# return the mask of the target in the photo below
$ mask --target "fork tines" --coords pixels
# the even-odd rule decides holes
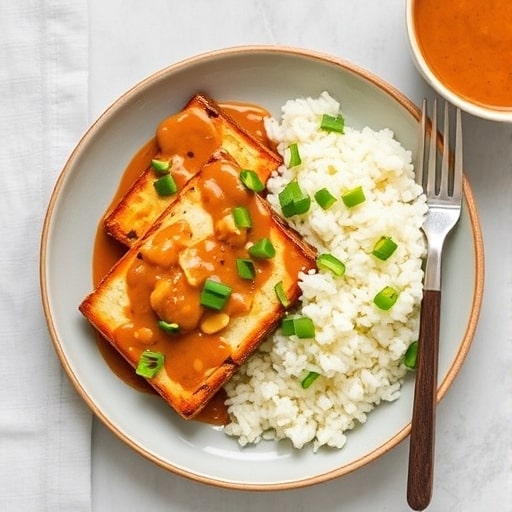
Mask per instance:
[[[455,151],[453,157],[450,153],[449,113],[450,107],[449,102],[445,101],[444,110],[442,148],[442,158],[440,166],[436,157],[439,144],[438,137],[438,102],[436,97],[433,102],[430,130],[428,128],[428,109],[427,100],[423,99],[419,134],[418,138],[416,162],[415,166],[417,183],[420,184],[429,198],[436,198],[441,201],[449,198],[453,201],[462,198],[462,170],[463,166],[462,157],[462,122],[460,109],[456,107]],[[425,171],[425,159],[427,155],[428,167]],[[426,141],[426,133],[430,133],[427,146]]]

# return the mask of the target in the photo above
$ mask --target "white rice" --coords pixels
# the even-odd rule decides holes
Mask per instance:
[[[394,138],[390,130],[375,131],[367,127],[359,131],[346,126],[343,134],[329,133],[319,129],[323,113],[338,115],[341,105],[325,91],[317,98],[290,100],[283,106],[281,120],[271,119],[265,124],[270,138],[276,142],[285,163],[289,160],[288,148],[291,143],[298,143],[302,164],[290,169],[283,165],[268,181],[268,201],[279,212],[278,193],[293,179],[297,179],[302,189],[312,197],[317,190],[326,186],[338,199],[344,191],[362,184],[366,197],[366,202],[353,208],[346,208],[340,199],[326,212],[313,199],[308,213],[289,219],[290,224],[320,252],[330,252],[346,264],[345,276],[336,278],[330,272],[318,271],[300,275],[301,314],[313,319],[316,330],[315,339],[299,339],[295,336],[285,337],[278,331],[268,339],[226,386],[231,423],[224,428],[227,434],[237,437],[240,444],[256,443],[263,439],[289,439],[295,448],[301,448],[310,443],[315,452],[322,445],[340,448],[346,443],[345,432],[366,421],[367,414],[380,402],[397,400],[406,370],[402,360],[408,345],[417,339],[419,306],[422,295],[422,259],[426,247],[420,228],[427,208],[421,188],[415,183],[411,155]],[[399,247],[387,261],[381,261],[370,254],[374,244],[383,235],[391,236]],[[387,284],[400,291],[398,300],[390,310],[384,311],[375,306],[372,298]],[[321,375],[307,390],[302,388],[301,381],[312,370]]]

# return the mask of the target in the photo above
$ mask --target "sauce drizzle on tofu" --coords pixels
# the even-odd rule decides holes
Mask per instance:
[[[248,258],[247,248],[261,238],[272,236],[272,220],[269,209],[263,207],[261,198],[246,189],[240,181],[238,169],[218,159],[204,167],[194,184],[195,190],[191,191],[198,198],[198,210],[193,212],[203,232],[197,233],[197,227],[180,220],[165,227],[141,246],[127,276],[127,287],[131,308],[129,316],[133,320],[116,330],[116,342],[139,356],[146,348],[166,355],[164,366],[167,374],[185,388],[194,389],[211,370],[222,364],[231,355],[231,346],[223,338],[223,330],[232,318],[250,312],[253,292],[269,278],[274,264],[272,260],[255,260],[255,280],[242,279],[237,273],[236,258]],[[231,287],[232,293],[225,307],[219,312],[203,307],[200,302],[200,293],[206,279],[217,280]],[[238,228],[231,221],[233,207],[245,205],[254,224],[252,228]],[[180,333],[170,334],[162,331],[157,324],[158,319],[180,325]],[[301,268],[290,268],[291,275],[296,275]]]
[[[226,204],[217,201],[215,179],[203,185],[205,202],[210,204],[211,218],[215,220],[218,238],[214,243],[218,245],[217,254],[221,254],[221,247],[236,248],[234,252],[218,265],[217,272],[220,278],[231,283],[234,290],[224,312],[206,311],[198,307],[195,301],[193,308],[201,319],[202,328],[205,332],[200,331],[195,334],[182,334],[178,337],[171,337],[155,329],[155,319],[157,315],[144,295],[132,290],[134,305],[149,308],[130,325],[125,325],[117,334],[138,352],[152,343],[173,344],[173,353],[187,361],[187,366],[193,369],[191,376],[182,371],[184,385],[193,385],[215,362],[204,352],[205,344],[211,348],[210,354],[217,353],[216,358],[229,357],[230,350],[217,329],[219,325],[246,310],[255,284],[267,278],[267,271],[273,263],[262,261],[256,263],[257,271],[254,282],[240,279],[234,273],[227,277],[228,268],[233,268],[234,253],[242,252],[247,240],[247,233],[234,232],[229,217],[225,215]],[[189,289],[194,289],[189,280],[199,280],[206,264],[206,247],[189,247],[180,253],[177,264],[168,252],[173,252],[163,243],[146,249],[146,256],[152,263],[137,260],[146,274],[152,274],[153,286],[156,279],[163,272],[157,268],[169,257],[175,268],[180,269],[180,258],[183,264],[181,280]],[[159,137],[154,137],[136,153],[123,174],[111,208],[125,195],[135,181],[150,165],[152,159],[163,155],[160,143],[169,150],[172,141],[165,140],[171,137],[170,125],[178,121],[179,115],[162,122],[157,133]],[[107,234],[102,220],[98,227],[93,256],[93,284],[97,286],[110,269],[128,249]],[[271,149],[264,127],[264,118],[269,116],[268,112],[259,106],[237,102],[222,102],[222,109],[251,135]],[[156,393],[146,380],[136,375],[132,367],[107,340],[98,334],[97,343],[102,356],[115,374],[129,385],[141,391]],[[230,421],[224,403],[225,394],[221,388],[199,413],[194,416],[195,420],[221,425]],[[176,163],[174,171],[178,170],[178,182],[186,181],[187,175],[195,173],[193,165],[203,158],[202,149],[189,144],[186,137],[181,140],[182,148],[177,147],[177,152],[181,154],[181,162]],[[255,237],[269,225],[263,213],[256,203],[251,214],[256,220],[251,237]],[[130,279],[148,288],[149,298],[154,292],[153,305],[156,310],[164,306],[163,301],[159,306],[156,287],[148,286],[143,277],[137,275],[137,268],[135,263]],[[229,190],[237,201],[248,194],[238,184]],[[192,115],[185,120],[191,125],[205,121],[202,117]],[[196,350],[189,344],[189,350],[181,351],[187,338],[193,339]],[[230,181],[234,178],[223,172],[218,179]],[[142,325],[142,316],[151,317],[149,325]],[[207,132],[209,120],[198,132]],[[169,232],[161,237],[168,238],[176,228],[171,227]],[[183,306],[192,304],[192,293]],[[201,138],[196,138],[194,144],[201,146]],[[197,264],[191,265],[191,260],[198,256]],[[226,195],[224,202],[234,200]],[[285,261],[293,262],[293,255]],[[184,235],[187,231],[186,226],[182,226]],[[191,326],[195,322],[191,314]],[[296,274],[299,268],[291,269]],[[188,279],[183,267],[187,268]],[[183,179],[179,178],[180,168]]]

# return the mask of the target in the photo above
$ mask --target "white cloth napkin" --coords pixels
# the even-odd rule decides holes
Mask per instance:
[[[41,306],[38,269],[40,237],[43,219],[51,191],[68,155],[87,126],[88,37],[87,2],[83,0],[17,0],[0,2],[0,338],[0,511],[32,511],[71,512],[90,511],[91,414],[68,380],[59,363],[49,337]]]

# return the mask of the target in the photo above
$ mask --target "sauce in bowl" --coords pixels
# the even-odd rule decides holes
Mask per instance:
[[[512,111],[512,2],[507,0],[415,0],[412,3],[412,20],[417,44],[424,59],[431,71],[446,88],[465,100],[485,108]]]

